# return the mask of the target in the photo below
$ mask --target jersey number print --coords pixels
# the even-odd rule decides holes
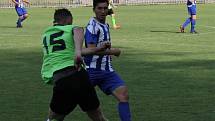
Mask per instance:
[[[52,50],[52,52],[58,51],[66,49],[65,41],[62,39],[54,39],[60,37],[64,34],[64,31],[59,31],[61,32],[55,33],[50,35],[50,45],[53,45]],[[47,39],[46,38],[48,37],[44,37],[43,42],[44,46],[46,50],[46,53],[49,54],[49,52],[47,43]]]

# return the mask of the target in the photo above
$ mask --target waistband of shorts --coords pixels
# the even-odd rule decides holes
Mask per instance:
[[[53,79],[55,82],[60,79],[67,77],[77,72],[77,70],[74,66],[70,66],[56,71],[53,73]]]
[[[64,68],[63,68],[54,72],[53,74],[61,73],[69,71],[76,71],[76,67],[74,66],[69,66]]]

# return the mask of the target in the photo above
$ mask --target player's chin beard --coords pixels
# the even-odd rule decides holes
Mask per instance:
[[[105,23],[106,19],[106,16],[101,16],[97,18],[100,23]]]

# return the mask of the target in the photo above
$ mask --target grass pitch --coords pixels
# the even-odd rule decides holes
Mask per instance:
[[[118,58],[113,58],[113,63],[116,70],[126,82],[129,88],[130,100],[133,121],[215,121],[215,92],[214,88],[215,84],[215,60],[214,49],[215,43],[214,39],[215,35],[215,21],[214,11],[215,5],[204,4],[198,5],[197,24],[197,30],[200,34],[189,34],[189,27],[185,29],[187,33],[179,33],[179,27],[187,17],[186,5],[125,6],[117,8],[116,13],[117,22],[123,27],[119,30],[111,30],[113,45],[122,49],[122,55]],[[42,57],[42,45],[41,34],[46,27],[52,25],[53,8],[28,8],[30,16],[23,24],[24,28],[20,29],[15,28],[15,25],[17,17],[14,9],[0,9],[0,83],[1,87],[0,92],[0,121],[43,121],[46,119],[52,87],[44,84],[41,80],[40,76],[40,72]],[[104,113],[110,121],[119,121],[118,114],[116,108],[117,103],[113,97],[104,95],[98,88],[98,93]],[[74,23],[85,27],[89,19],[93,14],[91,8],[88,7],[84,8],[73,8]],[[89,120],[85,114],[80,112],[80,108],[76,108],[76,110],[67,117],[65,121],[87,121]],[[111,25],[110,17],[107,18]]]

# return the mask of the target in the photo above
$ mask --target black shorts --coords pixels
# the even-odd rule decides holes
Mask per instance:
[[[110,15],[114,14],[113,9],[108,9],[108,15]]]
[[[53,89],[53,93],[50,105],[51,110],[56,113],[59,114],[66,115],[73,111],[77,105],[79,105],[83,112],[94,110],[98,108],[99,106],[99,101],[94,88],[91,84],[89,80],[88,74],[86,70],[82,69],[81,71],[77,71],[73,68],[75,67],[68,67],[66,68],[61,70],[56,73],[54,73],[54,79],[58,79],[53,81],[55,81],[55,83]],[[66,75],[67,76],[62,76],[62,75]]]

